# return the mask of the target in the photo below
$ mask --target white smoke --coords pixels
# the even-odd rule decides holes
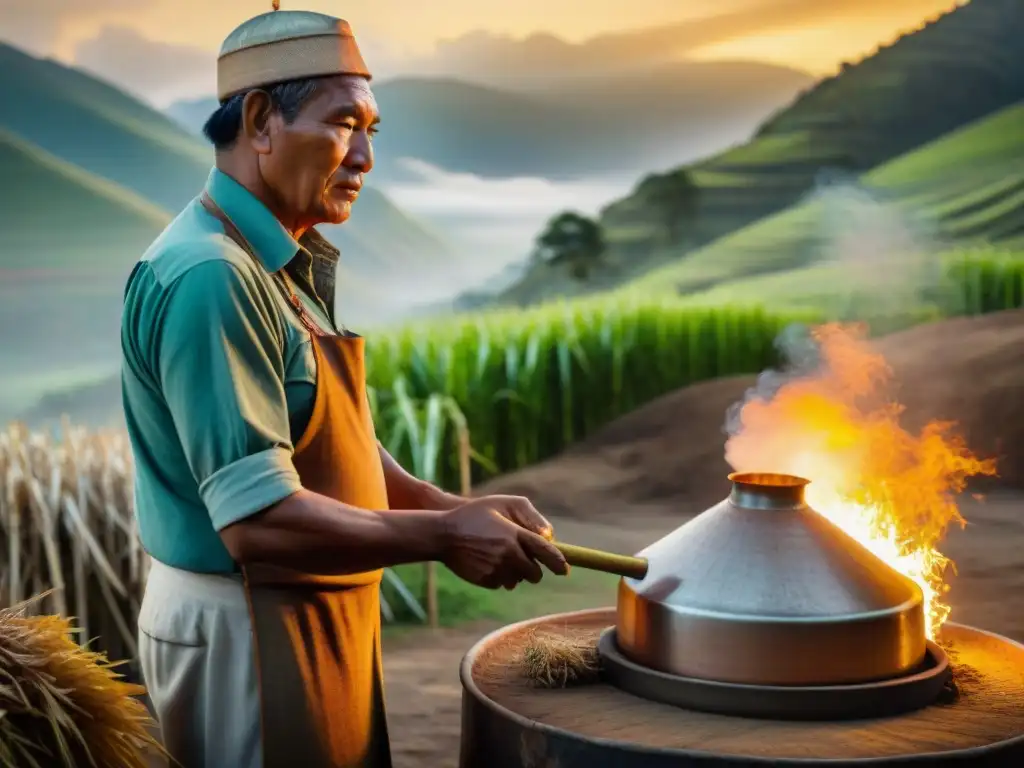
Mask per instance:
[[[826,311],[830,320],[867,323],[873,330],[884,330],[893,324],[901,324],[916,313],[924,318],[935,301],[948,301],[941,260],[942,244],[933,221],[919,209],[894,203],[855,178],[838,174],[823,176],[807,200],[818,212],[815,246],[819,251],[817,261],[841,290],[836,292],[844,298]],[[774,342],[781,362],[780,368],[763,371],[742,400],[728,408],[723,431],[732,438],[742,431],[741,412],[746,404],[754,400],[770,403],[785,384],[798,380],[820,380],[832,374],[823,364],[819,347],[806,325],[794,324],[784,328]]]
[[[864,321],[882,321],[916,312],[922,313],[943,297],[942,243],[934,222],[922,208],[894,203],[883,193],[866,185],[854,178],[834,175],[822,178],[809,199],[819,212],[815,242],[819,251],[818,262],[836,282],[843,299],[831,308],[834,319]]]
[[[769,402],[784,385],[794,380],[814,377],[822,374],[822,363],[819,346],[812,337],[807,326],[800,324],[792,324],[785,327],[774,342],[781,362],[780,369],[768,369],[759,374],[755,386],[748,389],[743,399],[728,408],[723,432],[732,437],[739,435],[743,428],[741,416],[744,405],[753,400]]]

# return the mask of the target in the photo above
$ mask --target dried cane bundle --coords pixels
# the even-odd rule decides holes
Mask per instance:
[[[104,655],[85,649],[71,638],[77,631],[64,617],[53,615],[29,615],[26,609],[42,597],[0,610],[0,768],[145,768],[153,756],[167,754],[152,734],[156,727],[144,704],[136,697],[145,691],[142,687],[124,682]]]
[[[596,682],[599,677],[600,665],[597,650],[597,637],[591,633],[581,634],[558,634],[548,631],[534,631],[528,638],[522,652],[521,661],[524,674],[537,686],[547,688],[560,688]]]

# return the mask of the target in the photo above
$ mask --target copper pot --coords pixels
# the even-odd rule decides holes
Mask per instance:
[[[618,645],[622,653],[640,665],[681,676],[733,683],[768,685],[837,685],[891,678],[907,673],[924,660],[926,648],[923,596],[918,584],[894,570],[806,504],[804,494],[807,479],[778,474],[733,474],[731,496],[639,553],[649,564],[645,578],[620,580],[616,628]]]

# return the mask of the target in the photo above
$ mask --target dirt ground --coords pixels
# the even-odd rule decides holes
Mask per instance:
[[[1024,407],[1024,312],[1011,312],[920,327],[882,340],[881,347],[901,383],[900,400],[908,405],[908,419],[955,419],[974,450],[999,457],[1000,481],[983,489],[988,495],[982,502],[966,496],[960,507],[969,527],[951,531],[943,549],[957,564],[948,600],[954,609],[951,620],[977,626],[1024,641]],[[721,427],[726,409],[742,397],[754,378],[740,377],[706,383],[675,392],[611,424],[558,458],[487,484],[478,492],[526,494],[551,518],[560,540],[616,551],[637,552],[726,495],[727,486]],[[419,631],[387,639],[385,650],[389,718],[396,768],[449,768],[457,766],[461,707],[460,660],[469,647],[496,625],[480,624],[453,630]],[[614,604],[614,593],[581,596],[579,608]]]

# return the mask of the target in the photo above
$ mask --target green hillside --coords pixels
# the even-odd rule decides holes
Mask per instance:
[[[0,347],[0,418],[17,404],[29,401],[48,385],[63,385],[106,373],[116,366],[119,339],[118,328],[123,287],[132,265],[166,224],[170,215],[132,192],[86,172],[0,129],[0,172],[8,181],[0,211]]]
[[[172,211],[180,208],[199,191],[209,169],[210,154],[205,147],[167,118],[107,84],[78,71],[49,60],[36,59],[12,47],[0,44],[0,96],[6,108],[0,112],[0,125],[56,156],[134,191],[159,206]]]
[[[98,79],[53,61],[37,59],[13,47],[0,44],[0,101],[6,106],[0,113],[0,126],[46,151],[98,177],[105,178],[171,212],[177,212],[202,189],[212,161],[212,152],[207,144],[163,114]],[[409,269],[426,271],[434,260],[450,264],[452,251],[444,239],[401,211],[379,191],[368,187],[357,204],[358,215],[342,228],[332,229],[332,238],[342,248],[353,271],[370,277],[396,263]]]
[[[738,139],[812,81],[809,75],[791,68],[755,62],[685,62],[638,72],[604,73],[599,77],[556,78],[519,89],[476,84],[452,78],[404,77],[373,84],[382,117],[382,130],[376,140],[377,161],[373,177],[387,179],[402,177],[401,158],[414,157],[450,171],[493,177],[533,175],[551,178],[586,176],[612,172],[634,173],[710,152],[732,136]],[[197,134],[217,103],[210,98],[180,102],[170,107],[167,113]],[[616,108],[630,115],[631,140],[623,141],[621,124],[608,118],[608,92],[616,93]]]
[[[0,419],[13,415],[48,390],[66,390],[98,378],[106,379],[117,366],[122,291],[132,266],[170,220],[170,214],[123,187],[87,172],[0,128],[0,174],[17,182],[9,185],[0,208],[0,309]],[[337,278],[342,319],[364,316],[378,309],[386,299],[370,280],[342,265]]]
[[[112,271],[126,277],[131,265],[171,219],[165,211],[128,190],[60,159],[0,128],[0,166],[6,179],[12,180],[0,209],[0,268],[9,278],[45,270],[105,273]]]
[[[44,391],[109,374],[118,364],[121,297],[129,270],[170,219],[200,191],[213,158],[210,148],[164,115],[102,81],[52,61],[38,59],[0,43],[0,173],[6,182],[0,210],[0,370],[0,420],[21,410]],[[382,285],[381,276],[404,279],[416,285],[455,261],[445,240],[396,207],[378,190],[366,189],[357,204],[354,220],[328,235],[344,250],[338,277],[339,316],[349,323],[363,322],[395,308],[374,286]]]
[[[623,290],[645,293],[656,291],[690,294],[696,303],[752,301],[789,306],[798,304],[842,306],[836,302],[857,292],[904,300],[908,289],[921,294],[936,288],[935,252],[993,245],[1009,248],[1024,244],[1024,101],[978,121],[885,164],[847,184],[824,189],[802,203],[739,230],[627,285]]]
[[[19,179],[17,194],[6,194],[0,210],[0,269],[11,283],[45,276],[50,280],[69,277],[80,287],[83,278],[93,285],[106,284],[113,276],[119,284],[109,287],[118,293],[133,264],[171,219],[170,214],[130,190],[90,173],[47,152],[0,127],[0,167],[7,178]],[[419,225],[378,194],[385,203],[378,212],[385,217],[383,223],[408,250],[419,248],[425,239],[408,235]],[[380,247],[358,228],[325,227],[326,232],[335,239],[358,243],[364,254]],[[368,281],[347,262],[339,267],[339,282],[348,293],[366,295]],[[399,269],[399,256],[382,252],[379,265],[371,265],[371,269]],[[442,250],[443,244],[437,240],[435,247]]]
[[[630,196],[607,207],[601,217],[610,245],[607,270],[590,286],[578,286],[543,271],[533,271],[501,298],[520,304],[561,293],[608,288],[798,202],[828,172],[858,175],[961,126],[1024,99],[1024,57],[1020,56],[1020,42],[1024,37],[1024,10],[1016,0],[973,0],[879,51],[816,85],[763,125],[751,142],[666,175],[671,185],[683,170],[698,187],[693,217],[685,222],[682,242],[668,242],[665,210],[651,195],[651,178],[640,184]]]

